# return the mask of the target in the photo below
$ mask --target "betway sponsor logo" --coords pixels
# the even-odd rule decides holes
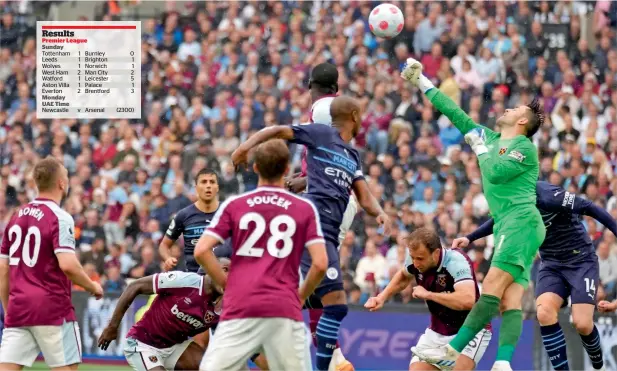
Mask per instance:
[[[172,307],[171,311],[173,315],[174,315],[179,319],[191,325],[196,328],[199,328],[204,326],[204,324],[199,320],[179,310],[177,304]]]

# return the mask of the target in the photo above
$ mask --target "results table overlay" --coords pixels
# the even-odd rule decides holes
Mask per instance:
[[[141,23],[120,21],[106,22],[46,22],[38,21],[37,26],[37,117],[45,119],[61,118],[88,119],[141,118]]]

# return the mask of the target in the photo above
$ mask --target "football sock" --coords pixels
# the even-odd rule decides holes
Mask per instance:
[[[499,333],[499,344],[496,359],[498,361],[506,361],[511,362],[513,354],[522,332],[522,327],[523,317],[522,312],[519,308],[514,310],[510,310],[503,312],[501,325]]]
[[[597,370],[601,369],[604,365],[601,345],[599,333],[595,325],[592,331],[589,335],[584,335],[580,334],[581,339],[584,347],[591,361],[593,368]]]
[[[564,334],[559,323],[554,323],[556,324],[545,326],[541,326],[540,331],[541,329],[542,340],[546,351],[553,367],[555,371],[565,370],[569,370],[569,367],[567,357],[566,344]]]
[[[483,294],[473,307],[455,338],[450,342],[450,346],[460,353],[476,335],[483,328],[499,313],[500,298],[492,295],[485,295]]]
[[[309,314],[309,325],[311,333],[312,340],[315,347],[317,347],[317,340],[316,336],[317,328],[318,323],[323,313],[323,309],[321,308],[319,309],[310,309],[308,310]],[[336,345],[336,349],[340,348],[339,342],[337,341]]]
[[[324,371],[328,370],[331,359],[338,340],[338,332],[342,321],[347,314],[348,310],[347,305],[332,305],[324,307],[322,315],[317,324],[316,329],[317,346],[316,357],[316,366],[317,370]]]

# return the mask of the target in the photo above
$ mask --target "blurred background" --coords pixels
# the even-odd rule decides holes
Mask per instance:
[[[86,296],[76,295],[76,308],[93,328],[91,337],[98,337],[95,322],[103,326],[114,305],[114,293],[119,294],[130,280],[161,271],[157,247],[173,215],[195,200],[193,176],[204,166],[218,171],[221,199],[256,187],[257,176],[250,171],[236,174],[228,156],[245,139],[264,126],[307,123],[311,103],[307,85],[311,67],[326,61],[338,66],[340,93],[358,98],[363,109],[362,131],[354,143],[362,151],[364,171],[372,191],[395,221],[394,233],[387,237],[362,213],[358,215],[340,250],[349,302],[360,304],[383,288],[404,262],[406,253],[401,239],[420,226],[436,229],[446,247],[457,237],[469,233],[487,219],[488,207],[481,185],[478,165],[461,135],[446,118],[437,113],[423,95],[399,78],[400,67],[410,55],[420,60],[433,83],[465,109],[475,121],[492,128],[504,110],[540,97],[548,120],[534,139],[542,161],[540,178],[580,194],[617,215],[617,1],[485,1],[395,2],[405,14],[405,29],[392,40],[376,39],[367,28],[368,13],[378,2],[340,1],[154,1],[0,1],[0,233],[16,207],[35,197],[36,191],[30,172],[35,161],[50,154],[64,162],[70,173],[71,193],[64,206],[75,218],[80,259],[90,277],[100,281],[111,295],[108,303],[91,304]],[[41,120],[36,117],[36,20],[142,20],[142,120]],[[406,367],[411,346],[428,321],[424,304],[411,298],[411,286],[395,298],[390,308],[405,322],[421,321],[403,336],[386,320],[373,331],[386,331],[384,340],[353,321],[366,313],[351,314],[343,331],[373,345],[353,343],[343,335],[343,351],[353,353],[349,359],[385,367]],[[592,219],[586,219],[586,228],[597,249],[602,285],[598,287],[599,299],[617,298],[617,238]],[[494,242],[490,237],[468,247],[480,283],[488,270]],[[525,360],[519,369],[550,367],[539,350],[533,348],[533,322],[529,322],[529,350],[518,350]],[[612,336],[612,316],[602,317],[604,343],[617,345],[617,332]],[[534,319],[533,284],[524,301],[528,319]],[[617,369],[612,345],[608,346],[607,369]],[[294,147],[294,164],[299,167],[301,150]],[[174,248],[174,255],[181,257],[182,240]],[[362,318],[363,325],[377,317]]]

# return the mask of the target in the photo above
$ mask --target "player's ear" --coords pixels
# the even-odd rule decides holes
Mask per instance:
[[[353,110],[351,114],[352,115],[352,119],[356,124],[362,121],[361,120],[360,114],[358,110]]]
[[[256,163],[253,163],[253,170],[258,176],[259,174],[258,170],[256,164]]]

